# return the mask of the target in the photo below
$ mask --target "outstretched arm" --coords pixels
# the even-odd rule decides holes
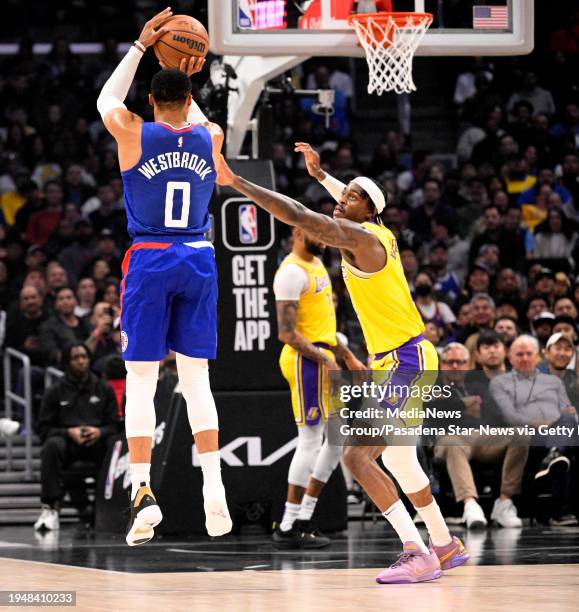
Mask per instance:
[[[318,153],[307,143],[301,142],[296,142],[294,151],[303,153],[308,173],[319,181],[336,201],[339,202],[346,185],[326,172],[321,168],[320,157]]]
[[[299,227],[327,245],[353,252],[373,246],[376,239],[374,235],[359,224],[343,219],[333,220],[325,215],[314,212],[308,209],[300,203],[286,196],[259,186],[233,173],[221,155],[218,167],[218,184],[230,186],[249,198],[279,220],[290,225]]]

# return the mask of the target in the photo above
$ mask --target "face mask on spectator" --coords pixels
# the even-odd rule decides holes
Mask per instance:
[[[429,295],[432,291],[432,287],[425,283],[424,284],[420,284],[415,286],[415,292],[417,296],[421,297],[425,297]]]

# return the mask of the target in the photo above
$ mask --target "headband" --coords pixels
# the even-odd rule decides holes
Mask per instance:
[[[382,213],[386,205],[386,203],[384,195],[380,188],[369,178],[363,176],[356,178],[352,181],[362,188],[369,196],[377,210],[378,214]]]

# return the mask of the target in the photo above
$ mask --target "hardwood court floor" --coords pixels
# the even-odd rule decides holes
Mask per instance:
[[[122,535],[88,531],[78,525],[63,525],[60,531],[44,535],[35,534],[30,526],[0,528],[0,590],[73,590],[77,592],[77,610],[127,610],[245,612],[381,611],[482,612],[499,610],[565,612],[579,610],[579,528],[552,528],[539,526],[517,530],[488,529],[479,533],[453,529],[464,541],[472,557],[468,565],[448,572],[441,580],[417,585],[377,585],[374,580],[377,573],[395,560],[400,548],[398,539],[383,523],[363,528],[353,523],[347,533],[335,536],[331,547],[318,551],[274,551],[268,536],[246,535],[242,537],[228,536],[210,541],[207,537],[189,538],[156,538],[144,547],[127,548]]]
[[[449,572],[439,581],[417,585],[378,585],[373,582],[378,569],[248,571],[236,572],[134,574],[65,566],[40,562],[0,559],[2,589],[76,590],[78,610],[214,610],[264,612],[347,610],[392,610],[446,612],[451,610],[483,612],[505,609],[569,612],[577,610],[579,598],[579,565],[485,566],[468,566]]]

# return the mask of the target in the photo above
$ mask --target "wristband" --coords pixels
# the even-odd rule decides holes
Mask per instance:
[[[146,48],[139,40],[135,40],[133,44],[133,46],[134,46],[144,54],[146,52]]]

